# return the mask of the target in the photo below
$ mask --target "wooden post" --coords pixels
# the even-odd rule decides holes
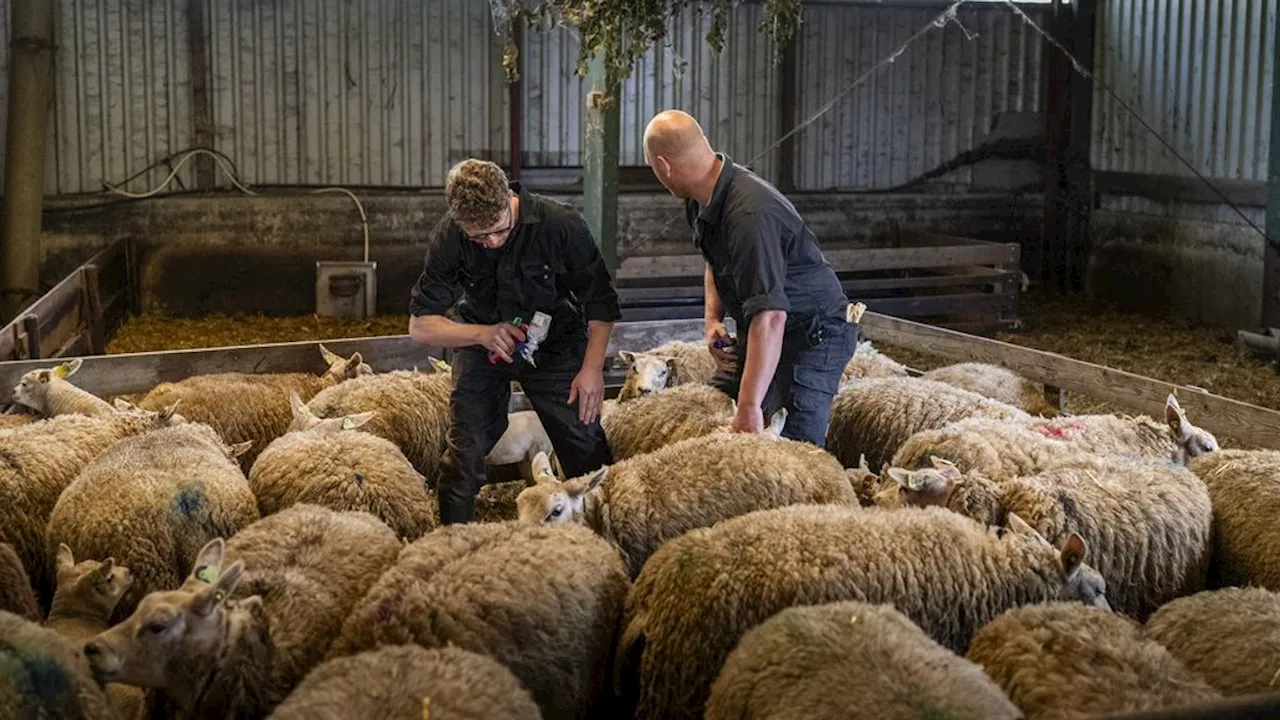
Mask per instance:
[[[3,218],[0,228],[0,322],[7,322],[39,296],[39,252],[45,175],[47,124],[52,91],[54,58],[53,23],[54,2],[50,0],[12,0],[10,6],[8,114],[4,176]]]
[[[584,216],[598,244],[606,266],[612,274],[618,266],[617,244],[618,228],[617,224],[620,126],[620,86],[606,87],[605,66],[602,53],[598,53],[591,62],[587,76],[588,91],[586,102],[586,137],[584,145]]]
[[[792,38],[783,49],[779,67],[780,93],[778,109],[779,134],[789,133],[799,122],[797,108],[797,38]],[[795,167],[796,163],[795,146],[796,134],[784,139],[778,149],[777,188],[784,193],[795,191]]]
[[[129,313],[136,317],[142,315],[141,288],[141,281],[139,275],[138,251],[136,238],[130,236],[125,239],[125,267],[128,303]]]
[[[1070,224],[1065,240],[1067,244],[1067,271],[1066,284],[1070,291],[1078,292],[1083,290],[1092,230],[1093,186],[1090,159],[1093,130],[1092,115],[1094,86],[1091,78],[1075,72],[1067,60],[1063,71],[1070,73],[1070,95],[1069,142],[1066,160],[1066,192],[1068,200]],[[1068,11],[1073,14],[1072,53],[1089,72],[1093,71],[1097,0],[1076,0]]]
[[[37,360],[42,358],[41,347],[41,336],[39,324],[39,317],[32,314],[28,314],[23,317],[23,324],[24,330],[27,336],[27,351],[28,359]]]
[[[509,179],[519,180],[522,162],[524,122],[523,107],[523,69],[525,65],[523,60],[525,24],[522,16],[512,19],[512,42],[516,50],[515,66],[516,80],[509,85],[509,116],[510,138]]]
[[[206,0],[187,0],[187,37],[190,59],[193,140],[196,147],[212,148],[214,144],[213,135],[214,126],[208,86],[209,60],[205,23]],[[196,188],[211,189],[217,184],[213,158],[202,154],[194,158],[196,174]]]
[[[1045,42],[1043,50],[1045,61],[1045,135],[1046,159],[1044,173],[1044,211],[1042,228],[1041,251],[1032,266],[1038,266],[1044,287],[1051,293],[1063,294],[1066,290],[1065,213],[1062,177],[1063,167],[1063,152],[1067,138],[1069,107],[1064,91],[1069,79],[1064,73],[1065,60],[1058,49],[1051,43]],[[1061,0],[1054,0],[1049,21],[1049,33],[1056,39],[1061,40],[1064,14]]]
[[[1276,60],[1271,79],[1273,100],[1271,108],[1271,143],[1269,152],[1268,195],[1266,215],[1266,233],[1269,238],[1265,243],[1264,258],[1263,293],[1261,325],[1265,327],[1280,327],[1280,42],[1276,42]],[[1280,24],[1270,30],[1280,41]]]
[[[89,352],[93,354],[105,354],[105,323],[99,285],[99,268],[91,263],[82,267],[82,279],[83,295],[86,311]]]

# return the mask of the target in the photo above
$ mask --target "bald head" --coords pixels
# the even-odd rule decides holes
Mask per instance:
[[[710,183],[714,186],[714,175],[718,160],[715,153],[697,121],[689,114],[679,110],[666,110],[654,116],[646,128],[644,139],[645,159],[657,177],[672,193],[681,198],[691,197],[700,198],[707,194],[705,187],[710,177]]]

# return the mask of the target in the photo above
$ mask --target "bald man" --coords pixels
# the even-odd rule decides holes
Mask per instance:
[[[646,162],[663,185],[676,197],[684,200],[694,242],[706,261],[704,285],[706,341],[720,368],[712,382],[737,400],[736,432],[761,432],[765,419],[784,406],[788,412],[782,436],[824,446],[831,405],[844,367],[854,352],[858,328],[846,322],[845,311],[848,302],[835,272],[822,255],[816,237],[791,204],[775,187],[722,153],[714,151],[696,120],[682,111],[665,111],[655,116],[645,130],[644,147]],[[718,346],[729,340],[724,321],[726,314],[734,319],[740,335],[729,351]]]

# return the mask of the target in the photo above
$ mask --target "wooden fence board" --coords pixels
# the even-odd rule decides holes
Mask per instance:
[[[954,245],[903,247],[879,247],[832,250],[823,250],[827,261],[840,272],[850,272],[897,269],[932,268],[972,265],[996,264],[1003,265],[1018,262],[1019,247],[1015,244],[988,243],[980,245]],[[703,276],[706,263],[700,254],[659,256],[632,256],[623,260],[617,274],[618,280],[630,280],[650,278],[694,278]]]

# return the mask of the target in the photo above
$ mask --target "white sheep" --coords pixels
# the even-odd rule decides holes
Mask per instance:
[[[517,465],[522,479],[527,483],[531,484],[537,480],[533,467],[533,460],[540,453],[549,456],[554,467],[558,463],[552,443],[535,411],[526,410],[509,413],[506,429],[486,456],[485,463],[487,470],[491,472],[502,467]],[[453,472],[452,454],[447,450],[442,454],[441,461],[447,472]]]
[[[82,358],[73,358],[54,367],[29,371],[23,375],[13,390],[14,402],[47,418],[70,413],[76,413],[94,417],[108,417],[116,411],[111,404],[68,381],[82,366]],[[159,411],[162,407],[151,408]]]
[[[715,359],[705,343],[673,340],[644,352],[620,351],[617,358],[629,366],[617,399],[624,402],[672,387],[693,383],[709,383],[717,368]]]
[[[621,403],[602,417],[601,423],[615,461],[620,461],[655,450],[679,441],[728,431],[736,413],[736,402],[727,394],[709,385],[697,383],[689,383]],[[787,412],[784,407],[774,414],[764,431],[778,436],[785,425]]]
[[[1032,415],[1049,417],[1059,415],[1059,409],[1049,403],[1045,397],[1043,386],[1027,379],[1004,367],[988,363],[964,362],[939,367],[924,373],[921,377],[953,385],[1019,408]]]
[[[1265,450],[1255,451],[1231,449],[1208,454],[1191,460],[1188,467],[1206,483],[1213,507],[1214,525],[1214,545],[1210,587],[1253,585],[1280,592],[1280,528],[1273,520],[1280,515],[1280,452]]]
[[[908,368],[885,355],[873,346],[872,342],[864,339],[856,345],[854,353],[847,362],[842,372],[841,383],[843,385],[855,380],[892,377],[905,377],[909,375]]]

